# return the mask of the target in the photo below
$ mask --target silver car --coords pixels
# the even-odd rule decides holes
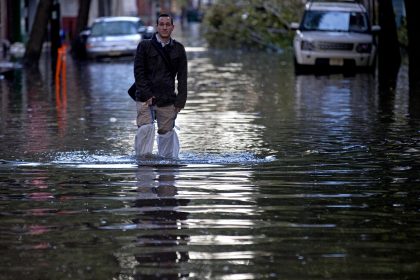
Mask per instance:
[[[87,56],[91,58],[109,56],[115,56],[134,55],[138,44],[144,37],[150,38],[154,32],[153,27],[145,26],[139,17],[103,17],[95,20],[90,29],[84,32],[83,36],[85,36],[85,47]]]
[[[292,23],[291,28],[296,30],[293,44],[294,52],[294,60],[296,72],[300,72],[306,66],[345,66],[374,68],[376,52],[376,46],[373,33],[379,31],[379,26],[371,26],[369,20],[365,7],[359,3],[353,2],[322,2],[310,1],[306,4],[304,14],[301,23]]]

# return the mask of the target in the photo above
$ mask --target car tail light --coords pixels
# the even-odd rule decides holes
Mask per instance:
[[[356,50],[359,53],[370,53],[372,49],[372,44],[370,43],[361,43],[357,45]]]

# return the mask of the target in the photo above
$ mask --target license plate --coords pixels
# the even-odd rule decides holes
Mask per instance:
[[[342,66],[343,64],[343,59],[339,58],[331,58],[329,62],[331,66]]]
[[[109,55],[112,56],[118,56],[122,55],[122,52],[114,51],[115,52],[110,52]]]

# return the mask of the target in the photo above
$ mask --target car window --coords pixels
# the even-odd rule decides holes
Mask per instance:
[[[133,34],[137,33],[137,29],[134,23],[133,22],[121,21],[114,21],[112,22],[103,22],[95,23],[92,27],[91,32],[91,36],[97,36],[118,35],[124,35]]]
[[[360,32],[367,32],[368,30],[368,23],[366,15],[362,13],[352,13],[350,14],[349,31]]]
[[[307,11],[304,16],[301,27],[302,30],[322,31],[359,32],[367,32],[368,30],[367,18],[366,18],[365,14],[356,12],[327,11]]]

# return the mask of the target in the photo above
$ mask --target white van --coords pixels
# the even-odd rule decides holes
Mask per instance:
[[[374,33],[380,30],[379,26],[371,26],[365,7],[361,4],[354,1],[334,2],[324,1],[320,2],[313,0],[307,2],[304,14],[300,24],[296,23],[291,23],[291,28],[296,31],[293,43],[295,69],[298,74],[306,66],[313,66],[366,67],[374,69],[375,65],[376,47]]]

